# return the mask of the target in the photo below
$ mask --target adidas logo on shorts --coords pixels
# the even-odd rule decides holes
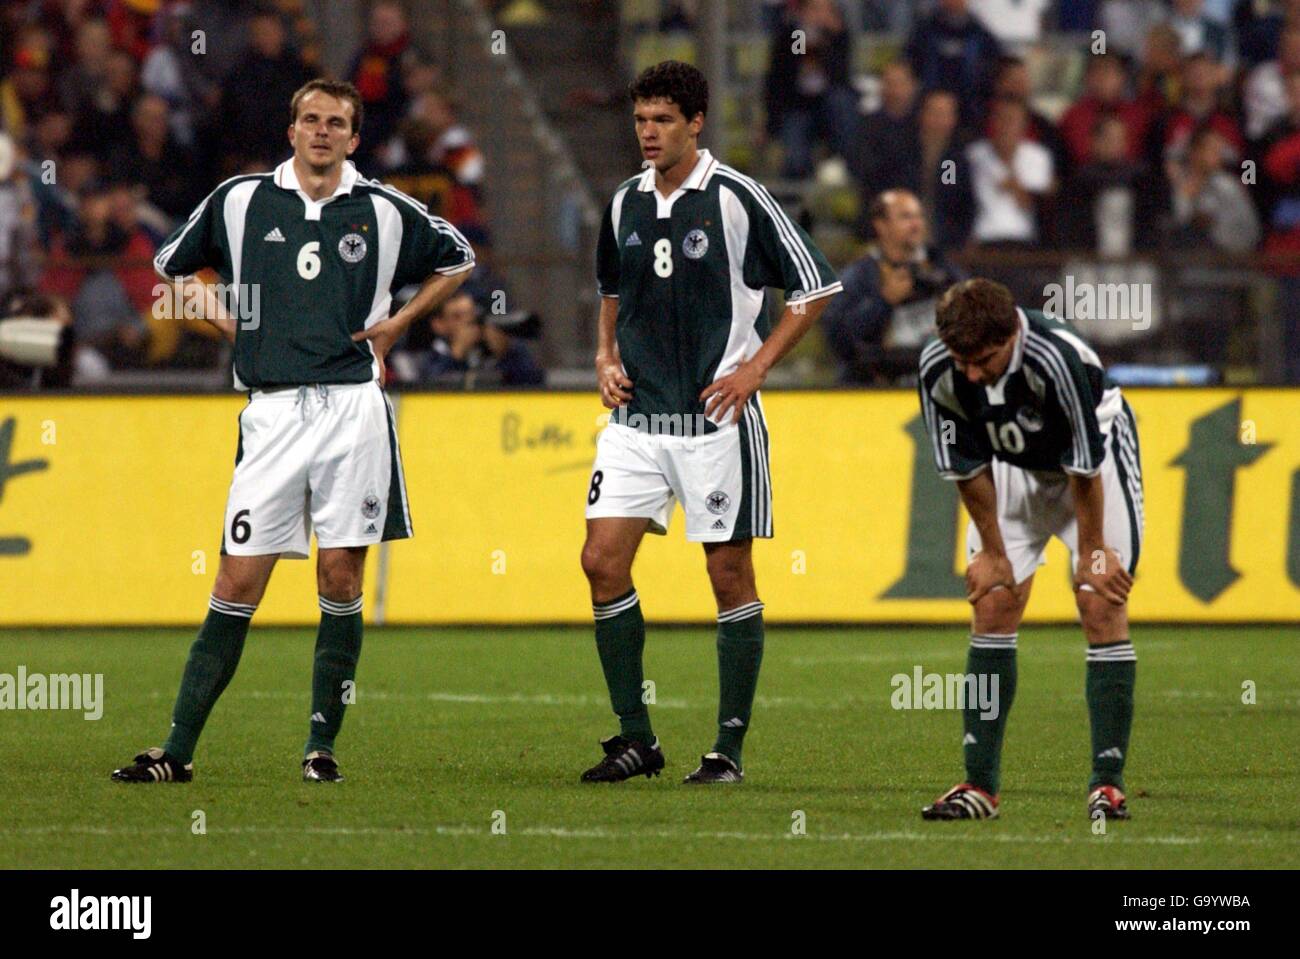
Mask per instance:
[[[724,530],[727,528],[726,524],[722,519],[718,519],[710,528],[712,530]]]

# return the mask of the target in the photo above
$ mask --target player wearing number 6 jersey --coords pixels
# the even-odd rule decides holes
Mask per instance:
[[[307,558],[313,527],[319,547],[317,573],[321,617],[315,652],[308,737],[302,775],[308,781],[339,781],[334,745],[351,694],[362,641],[362,573],[368,545],[412,535],[392,408],[381,389],[384,356],[413,320],[441,303],[458,287],[475,264],[470,246],[458,232],[406,195],[360,176],[347,158],[358,146],[363,104],[350,84],[316,80],[303,86],[292,99],[288,135],[294,154],[271,173],[235,177],[221,184],[162,246],[154,263],[159,273],[184,285],[187,298],[208,297],[207,319],[233,341],[235,386],[249,390],[249,402],[240,415],[236,463],[226,508],[220,564],[207,615],[187,660],[167,742],[142,753],[112,777],[125,782],[188,781],[192,776],[192,754],[206,719],[237,667],[250,623],[278,557]],[[193,274],[212,268],[238,299],[238,309],[227,310]],[[390,318],[391,291],[411,283],[423,284],[416,296]]]
[[[971,519],[967,534],[967,591],[974,613],[966,671],[997,692],[994,710],[969,702],[964,707],[965,780],[922,811],[926,819],[983,819],[998,815],[1001,742],[1016,689],[1016,638],[1037,567],[1052,536],[1061,539],[1073,553],[1076,602],[1087,642],[1086,697],[1090,719],[1092,767],[1087,807],[1090,817],[1128,818],[1122,775],[1127,756],[1133,709],[1135,661],[1126,608],[1142,540],[1142,483],[1136,422],[1118,387],[1107,376],[1096,353],[1067,324],[1038,312],[1018,309],[1005,286],[977,278],[953,286],[939,300],[936,315],[939,336],[924,346],[920,361],[920,400],[939,474],[957,483]]]
[[[630,89],[645,171],[620,186],[605,213],[598,243],[597,270],[601,304],[596,367],[602,402],[614,412],[600,436],[587,496],[587,536],[581,557],[593,600],[597,648],[621,732],[603,741],[604,759],[581,776],[585,782],[606,782],[659,773],[665,763],[642,695],[644,622],[630,571],[645,532],[665,533],[675,501],[684,507],[687,539],[702,543],[718,611],[719,714],[716,744],[686,781],[692,783],[740,782],[741,747],[749,722],[763,648],[763,604],[758,600],[751,554],[752,538],[773,535],[767,429],[758,392],[770,368],[797,343],[841,286],[822,255],[762,186],[696,147],[707,109],[707,82],[696,68],[670,60],[644,71]],[[763,311],[766,286],[785,291],[786,309],[770,332]]]

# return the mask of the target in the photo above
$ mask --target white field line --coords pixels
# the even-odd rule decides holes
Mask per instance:
[[[1205,844],[1204,838],[1183,836],[1091,836],[1080,838],[1065,836],[1019,836],[993,832],[952,832],[940,827],[933,831],[883,831],[868,833],[833,833],[796,836],[787,832],[764,833],[729,831],[642,830],[620,831],[598,828],[526,827],[510,829],[506,836],[540,837],[557,839],[626,841],[644,838],[691,841],[707,840],[743,842],[808,842],[861,844],[903,842],[1084,846],[1099,841],[1122,845],[1193,846]],[[208,826],[208,835],[393,836],[480,836],[496,839],[488,826],[441,825],[430,828],[381,827]],[[0,836],[47,835],[57,834],[106,836],[145,835],[189,835],[189,823],[179,827],[146,829],[104,826],[48,826],[0,828]],[[1229,835],[1215,838],[1216,843],[1253,846],[1300,845],[1300,838],[1274,839]]]

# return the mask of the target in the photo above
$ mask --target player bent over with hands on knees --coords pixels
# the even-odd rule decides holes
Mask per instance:
[[[382,388],[383,359],[411,322],[441,303],[463,282],[475,264],[471,247],[454,228],[399,191],[360,176],[347,158],[358,147],[363,103],[352,85],[314,79],[293,95],[288,136],[294,155],[270,173],[237,176],[220,184],[158,251],[156,271],[208,299],[204,317],[233,341],[235,386],[250,393],[240,417],[235,468],[226,508],[220,566],[205,620],[188,655],[166,743],[143,752],[111,777],[122,782],[186,782],[192,778],[192,754],[210,712],[236,670],[252,618],[279,557],[307,558],[313,526],[319,547],[317,573],[321,617],[315,650],[310,721],[302,772],[305,781],[341,781],[334,746],[352,690],[362,641],[362,575],[368,546],[413,535],[393,414]],[[193,273],[209,267],[258,310],[249,318],[241,305],[236,320]],[[416,296],[390,318],[391,292],[413,282],[423,284]]]
[[[971,519],[967,533],[967,598],[974,608],[966,674],[997,677],[997,715],[982,719],[980,705],[966,702],[963,714],[966,779],[921,811],[925,819],[984,819],[998,816],[1001,746],[1016,687],[1016,640],[1035,574],[1051,536],[1059,538],[1072,551],[1076,602],[1087,642],[1086,689],[1093,761],[1087,803],[1089,817],[1128,818],[1122,775],[1128,751],[1134,699],[1135,655],[1130,639],[1127,604],[1142,540],[1142,484],[1136,423],[1130,408],[1092,350],[1069,325],[1037,311],[1018,309],[1006,287],[983,278],[955,284],[941,297],[936,312],[938,335],[924,346],[920,361],[920,400],[938,470],[945,479],[956,481]]]
[[[645,624],[630,572],[645,532],[665,533],[676,500],[684,506],[687,539],[702,543],[718,611],[719,712],[716,742],[686,783],[738,783],[743,779],[741,749],[751,713],[764,643],[763,606],[758,597],[751,554],[752,538],[773,536],[767,430],[759,392],[768,372],[803,336],[841,286],[823,256],[762,186],[697,148],[708,105],[707,83],[698,69],[671,60],[646,69],[630,87],[635,130],[645,163],[643,172],[621,184],[605,212],[596,255],[601,300],[596,368],[602,403],[614,412],[599,438],[587,499],[587,535],[581,558],[592,596],[597,649],[620,731],[602,742],[605,757],[581,776],[584,782],[616,782],[640,775],[657,775],[666,765],[642,695]],[[770,332],[762,311],[767,286],[783,289],[787,306]]]

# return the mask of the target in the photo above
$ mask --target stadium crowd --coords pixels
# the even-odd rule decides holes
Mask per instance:
[[[846,383],[878,380],[892,313],[928,301],[934,284],[962,274],[947,258],[964,250],[1071,250],[1121,258],[1150,251],[1206,251],[1216,255],[1300,252],[1300,0],[756,0],[761,22],[771,33],[762,125],[754,138],[789,180],[809,180],[828,156],[841,159],[860,195],[859,241],[876,241],[846,271],[855,281],[827,318],[827,340]],[[85,380],[120,368],[212,366],[220,346],[201,326],[151,322],[152,250],[215,184],[236,173],[270,169],[287,155],[280,104],[321,67],[321,39],[303,1],[0,0],[0,301],[31,291],[65,301],[78,344],[78,375]],[[367,125],[355,161],[363,175],[384,179],[464,229],[478,248],[490,245],[481,153],[436,65],[416,50],[400,3],[371,4],[365,39],[346,74],[364,96]],[[1276,266],[1287,380],[1300,383],[1300,268]],[[1079,45],[1083,65],[1064,97],[1043,97],[1036,71],[1043,49],[1064,39]],[[854,27],[900,39],[900,55],[881,66],[869,98],[853,68]],[[660,30],[689,30],[699,13],[699,2],[665,0]],[[495,286],[480,279],[470,285],[481,311]],[[196,30],[201,29],[206,55],[194,55]]]
[[[160,243],[219,182],[235,174],[269,171],[289,156],[287,106],[295,89],[324,71],[317,28],[303,0],[260,2],[200,0],[4,0],[0,5],[0,299],[8,314],[43,303],[46,315],[65,317],[76,342],[75,372],[79,382],[92,382],[114,370],[168,367],[209,368],[217,363],[222,344],[201,321],[154,321],[152,256]],[[455,99],[436,64],[416,51],[401,4],[381,1],[370,7],[365,39],[345,75],[361,92],[365,113],[364,135],[353,159],[362,175],[384,180],[425,203],[484,247],[490,243],[483,197],[484,161],[472,133],[456,119]],[[469,285],[482,309],[492,289],[477,275]],[[21,384],[29,377],[0,363],[0,384]]]

